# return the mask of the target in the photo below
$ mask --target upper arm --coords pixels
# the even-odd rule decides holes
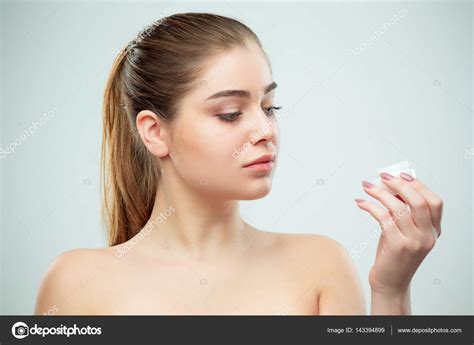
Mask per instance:
[[[84,254],[82,250],[78,249],[64,252],[53,260],[42,280],[36,298],[35,315],[64,315],[81,314],[85,313],[86,301],[82,282],[84,281],[84,269],[80,269],[84,266]]]
[[[366,315],[366,307],[364,294],[358,274],[354,264],[348,252],[340,243],[333,239],[327,238],[327,243],[325,246],[325,252],[326,256],[324,271],[325,272],[319,299],[319,315]]]

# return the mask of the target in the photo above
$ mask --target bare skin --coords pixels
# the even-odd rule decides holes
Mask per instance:
[[[248,227],[249,241],[235,252],[218,258],[198,259],[185,259],[171,258],[166,253],[150,255],[145,252],[139,241],[129,252],[118,258],[115,247],[92,249],[77,249],[64,253],[55,260],[43,281],[38,297],[35,314],[41,315],[54,307],[57,315],[117,315],[129,314],[144,315],[148,314],[177,315],[229,315],[233,314],[250,315],[302,315],[345,314],[364,315],[366,310],[362,289],[355,270],[342,246],[330,238],[317,235],[271,233]],[[324,291],[324,305],[320,300]]]

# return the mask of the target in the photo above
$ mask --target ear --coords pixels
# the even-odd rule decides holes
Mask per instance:
[[[148,110],[143,110],[138,113],[136,120],[136,127],[141,138],[141,139],[148,150],[155,156],[161,158],[167,156],[169,152],[168,144],[167,139],[168,135],[167,128],[165,128],[163,121],[159,119],[157,115],[153,112]]]

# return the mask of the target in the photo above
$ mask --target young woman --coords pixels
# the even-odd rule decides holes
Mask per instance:
[[[58,314],[306,314],[318,315],[366,314],[366,305],[360,280],[346,249],[337,241],[322,235],[298,233],[300,229],[291,229],[292,234],[276,233],[255,228],[241,219],[239,212],[239,200],[253,200],[266,196],[270,191],[279,151],[279,132],[274,101],[277,84],[273,79],[270,64],[258,38],[247,26],[231,18],[205,13],[184,13],[168,16],[147,28],[119,54],[113,66],[105,91],[103,145],[104,216],[109,234],[109,248],[71,250],[58,256],[45,275],[38,293],[35,313],[40,314],[54,307]],[[382,204],[358,200],[357,205],[372,215],[383,227],[374,264],[369,275],[372,314],[410,314],[410,282],[419,265],[435,244],[441,230],[442,200],[419,181],[408,175],[392,176],[385,174],[382,181],[402,198],[363,181],[363,190]]]

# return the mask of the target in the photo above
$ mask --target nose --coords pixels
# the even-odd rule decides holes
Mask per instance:
[[[262,140],[269,142],[273,140],[275,136],[278,129],[277,126],[276,117],[270,117],[260,108],[254,113],[251,129],[250,138],[250,142],[255,145]]]

